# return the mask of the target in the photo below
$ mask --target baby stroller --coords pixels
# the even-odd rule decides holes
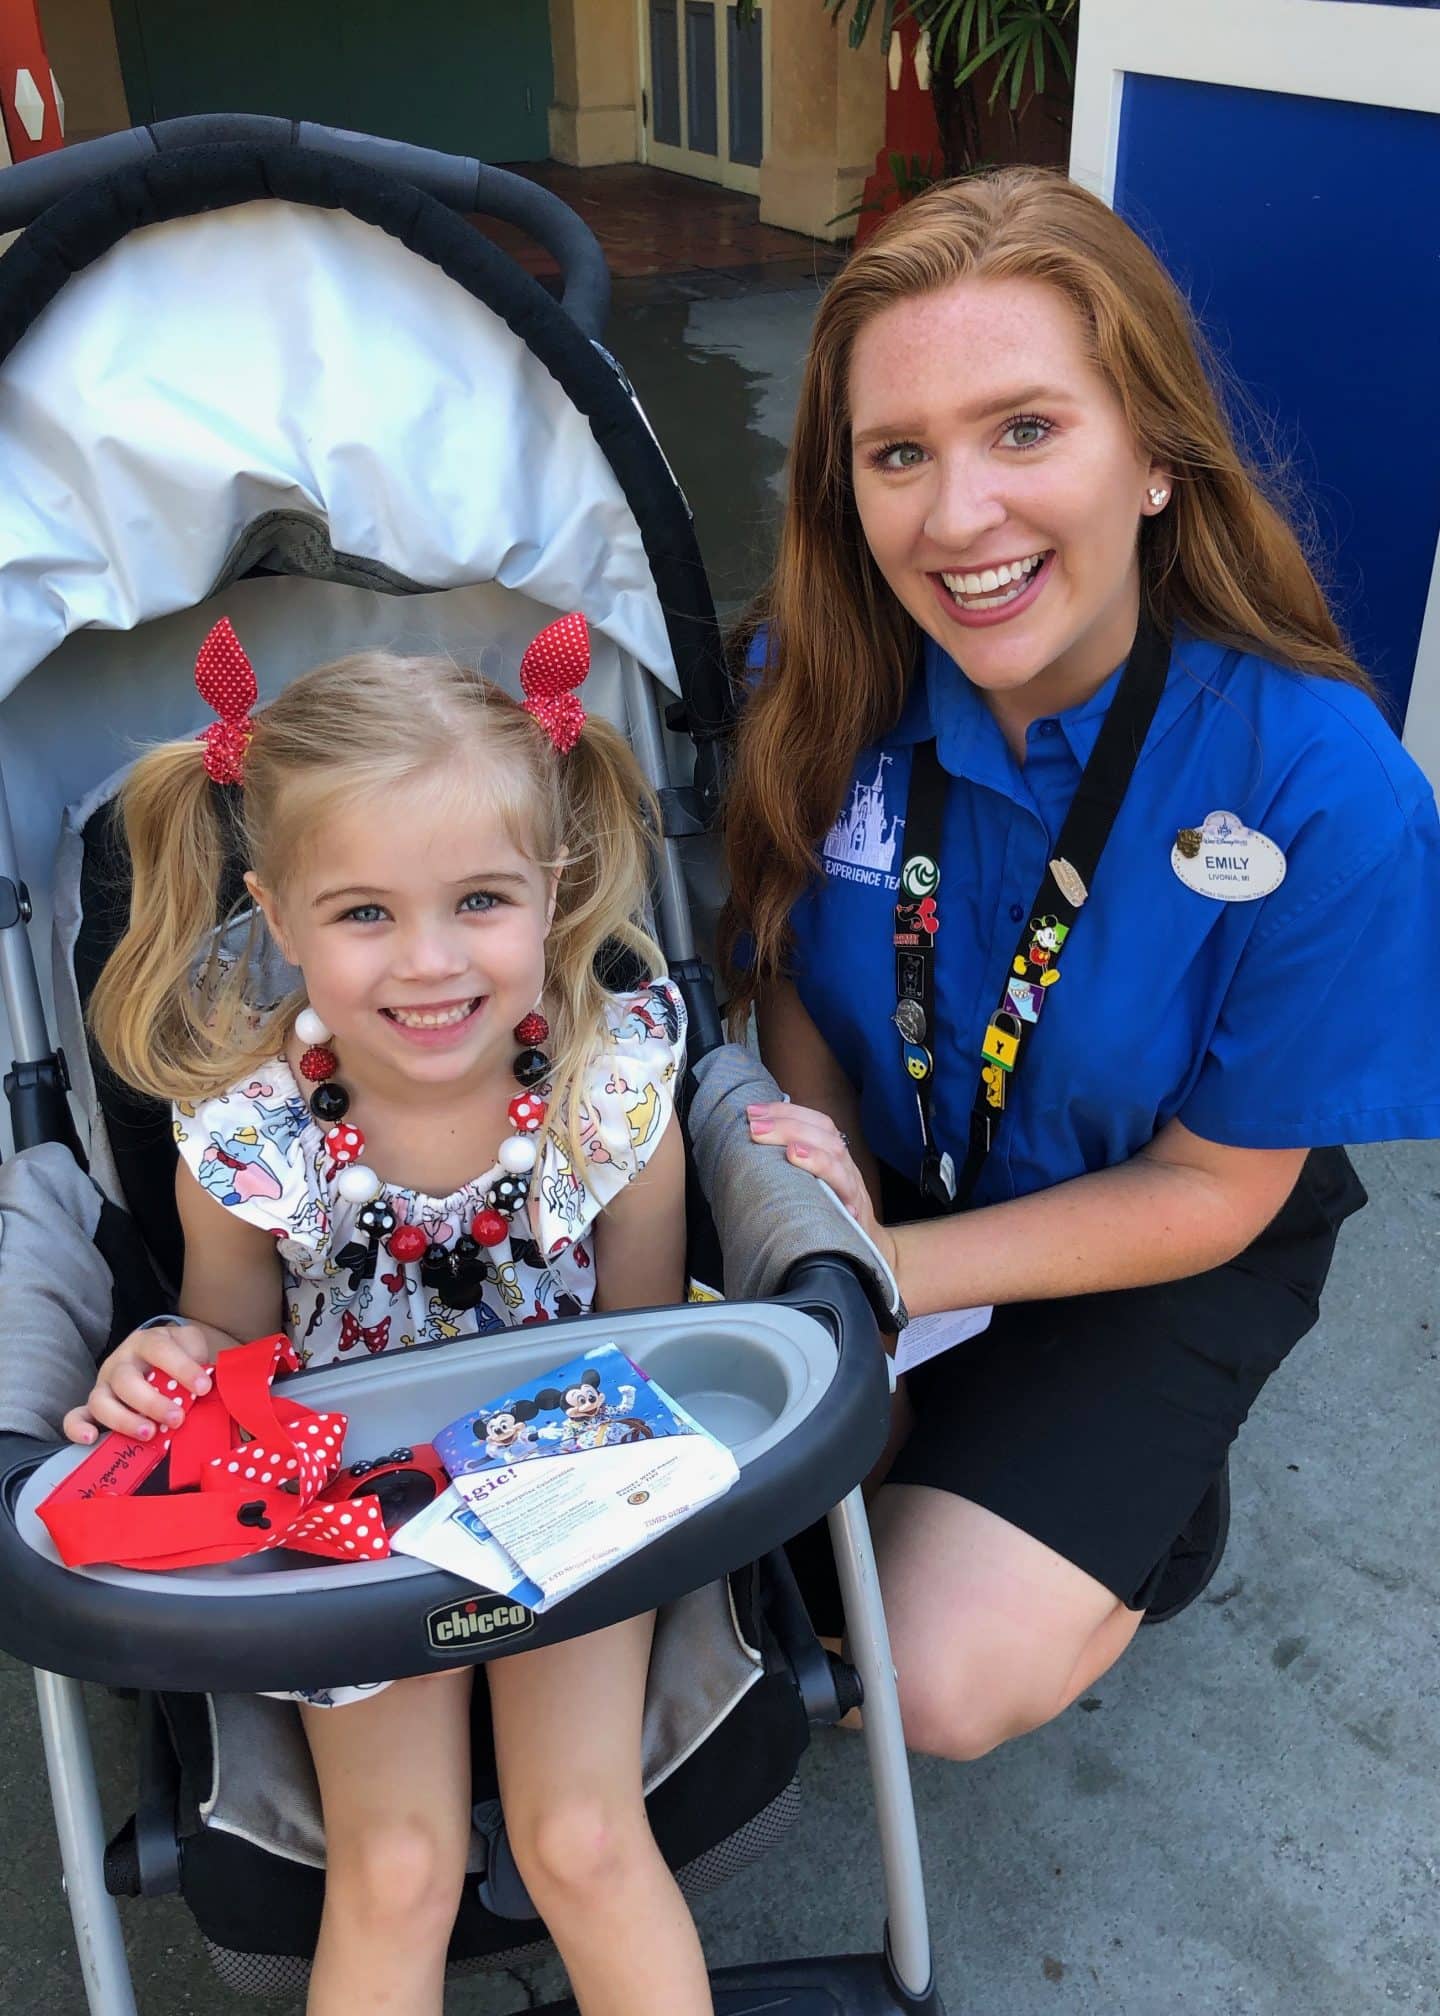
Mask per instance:
[[[660,1605],[645,1734],[649,1810],[660,1846],[692,1892],[741,1865],[788,1822],[809,1726],[834,1722],[863,1695],[886,1900],[883,1952],[727,1969],[714,1977],[721,2012],[938,2012],[913,1813],[888,1644],[858,1484],[884,1445],[889,1383],[877,1326],[905,1320],[880,1258],[820,1185],[748,1140],[743,1103],[775,1089],[745,1052],[725,1046],[694,926],[716,881],[706,831],[732,701],[688,510],[620,368],[599,344],[609,287],[599,248],[577,217],[539,188],[474,162],[277,119],[178,120],[39,159],[0,175],[0,232],[24,230],[0,263],[0,769],[0,975],[15,1061],[5,1083],[16,1155],[0,1170],[0,1575],[8,1592],[0,1643],[33,1666],[69,1903],[91,2012],[127,2016],[136,2009],[114,1898],[181,1891],[228,1986],[252,1991],[302,1986],[318,1920],[324,1854],[307,1754],[293,1709],[256,1691],[412,1674],[555,1641]],[[592,625],[593,669],[585,701],[622,725],[661,796],[666,833],[655,923],[692,1018],[688,1140],[694,1237],[715,1244],[728,1301],[626,1317],[623,1345],[734,1448],[742,1475],[729,1495],[539,1618],[404,1557],[358,1566],[302,1565],[283,1552],[162,1576],[61,1567],[34,1506],[83,1454],[59,1442],[59,1416],[88,1390],[95,1361],[140,1318],[172,1303],[179,1250],[168,1117],[121,1093],[88,1055],[81,1014],[128,903],[113,795],[134,740],[195,728],[194,652],[217,614],[231,614],[270,691],[303,666],[367,645],[474,654],[498,677],[551,615],[578,606]],[[301,1375],[305,1400],[348,1413],[347,1459],[421,1439],[475,1397],[475,1379],[532,1377],[586,1344],[573,1323],[563,1340],[525,1330]],[[512,1959],[544,1938],[507,1851],[477,1710],[473,1871],[451,1945],[454,1964]],[[137,1692],[140,1782],[134,1816],[105,1842],[80,1687],[86,1679]],[[828,1511],[854,1666],[821,1650],[778,1546]],[[563,271],[559,305],[465,220],[476,212],[511,220],[553,251]],[[42,990],[26,926],[52,934],[53,972]]]

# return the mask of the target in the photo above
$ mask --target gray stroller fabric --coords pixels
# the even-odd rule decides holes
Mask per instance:
[[[783,1096],[776,1081],[750,1051],[728,1044],[701,1057],[691,1068],[697,1088],[687,1120],[697,1172],[712,1212],[724,1260],[724,1291],[728,1299],[757,1300],[777,1293],[796,1264],[820,1254],[838,1254],[857,1267],[880,1321],[896,1330],[909,1320],[894,1276],[882,1255],[826,1184],[788,1162],[779,1149],[753,1142],[746,1119],[747,1104],[779,1101]]]
[[[206,1825],[234,1834],[286,1859],[318,1867],[324,1864],[324,1836],[317,1786],[298,1708],[294,1704],[257,1695],[227,1694],[210,1697],[214,1765],[210,1794],[201,1809]],[[725,1719],[763,1673],[761,1654],[743,1639],[726,1583],[719,1582],[691,1592],[658,1612],[644,1710],[642,1761],[647,1795],[676,1770]],[[484,1846],[477,1836],[472,1842],[470,1867],[483,1867]]]
[[[93,1240],[103,1201],[100,1192],[63,1146],[47,1144],[28,1149],[0,1167],[0,1402],[0,1431],[51,1440],[58,1436],[63,1413],[85,1399],[93,1383],[96,1363],[108,1343],[113,1279]]]

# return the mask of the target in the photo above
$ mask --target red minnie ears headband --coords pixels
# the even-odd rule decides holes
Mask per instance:
[[[253,713],[259,695],[254,670],[228,618],[221,618],[203,641],[196,660],[195,678],[198,691],[219,717],[196,738],[205,744],[204,764],[207,774],[217,783],[242,785],[245,757],[254,732]],[[588,627],[584,616],[572,612],[547,625],[524,650],[520,670],[524,709],[538,721],[561,754],[574,748],[587,716],[574,691],[585,681],[590,665]]]

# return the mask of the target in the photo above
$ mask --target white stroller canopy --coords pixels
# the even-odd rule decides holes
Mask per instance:
[[[536,357],[500,318],[430,262],[350,213],[269,200],[135,230],[67,284],[0,368],[0,700],[78,629],[127,630],[209,598],[255,522],[283,512],[324,528],[336,553],[366,562],[375,583],[435,590],[494,580],[549,609],[580,608],[594,626],[674,689],[673,657],[641,536],[620,484],[582,416]]]

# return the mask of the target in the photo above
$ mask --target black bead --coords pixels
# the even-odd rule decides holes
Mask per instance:
[[[472,1264],[483,1257],[483,1250],[477,1241],[468,1234],[462,1234],[455,1242],[450,1251],[452,1265],[457,1269]]]
[[[533,1047],[521,1051],[513,1061],[512,1070],[514,1077],[521,1086],[528,1089],[548,1077],[552,1068],[550,1058],[541,1050]]]
[[[504,1215],[513,1215],[524,1203],[528,1193],[528,1183],[523,1177],[513,1174],[506,1174],[497,1180],[488,1195],[488,1201],[492,1208]]]
[[[310,1109],[315,1118],[328,1126],[339,1122],[347,1113],[350,1103],[349,1093],[339,1084],[332,1079],[317,1086],[310,1098]]]
[[[432,1269],[443,1266],[448,1261],[448,1249],[439,1241],[432,1241],[422,1256],[422,1267]]]
[[[357,1217],[357,1228],[365,1233],[382,1239],[393,1233],[398,1222],[394,1211],[384,1200],[373,1200],[362,1207]]]

